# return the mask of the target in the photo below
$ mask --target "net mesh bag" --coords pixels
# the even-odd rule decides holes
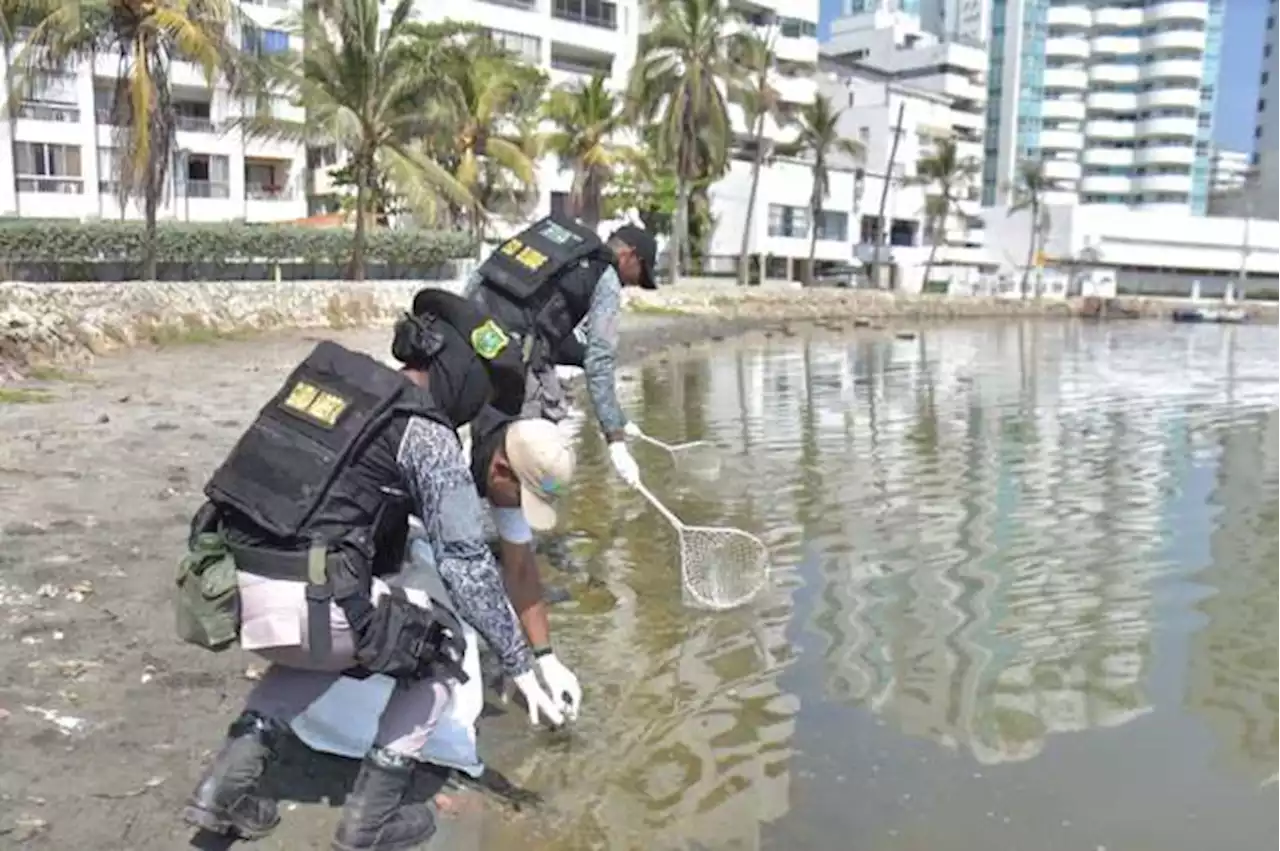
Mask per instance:
[[[683,526],[678,528],[681,558],[682,587],[686,605],[713,610],[726,610],[745,604],[755,597],[768,582],[769,558],[767,549],[760,539],[742,530],[722,527]]]

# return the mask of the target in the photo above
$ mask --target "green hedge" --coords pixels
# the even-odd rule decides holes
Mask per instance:
[[[288,225],[228,223],[205,224],[164,222],[157,226],[157,254],[159,263],[182,264],[234,265],[247,263],[344,264],[351,258],[353,230],[345,228],[312,228]],[[144,226],[138,221],[97,221],[89,222],[9,219],[0,223],[0,264],[136,264],[142,262]],[[407,229],[371,229],[367,234],[366,257],[369,262],[405,268],[429,268],[474,252],[472,239],[466,233]]]

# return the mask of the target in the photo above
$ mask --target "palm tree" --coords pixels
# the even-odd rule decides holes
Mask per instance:
[[[1026,299],[1028,292],[1031,272],[1037,253],[1050,226],[1050,218],[1044,202],[1044,195],[1055,188],[1054,182],[1045,176],[1042,162],[1038,160],[1027,160],[1019,164],[1017,177],[1012,189],[1012,202],[1008,210],[1009,215],[1025,210],[1029,212],[1030,229],[1028,253],[1020,286],[1021,298]]]
[[[917,166],[917,173],[913,182],[937,193],[927,195],[925,213],[931,235],[931,246],[925,267],[923,283],[927,286],[935,261],[937,250],[940,244],[946,241],[946,227],[951,218],[959,214],[959,202],[981,173],[981,165],[976,159],[959,157],[955,138],[949,137],[940,140],[932,154],[920,160]]]
[[[535,184],[535,163],[539,148],[522,119],[535,109],[547,82],[540,70],[524,65],[480,27],[448,21],[436,24],[410,24],[408,31],[423,67],[436,79],[440,93],[429,102],[424,101],[424,134],[430,138],[429,147],[470,197],[462,206],[477,240],[482,240],[489,211],[486,200],[509,199]]]
[[[732,100],[742,108],[746,124],[751,130],[754,144],[751,185],[745,215],[745,220],[739,259],[739,285],[748,285],[750,244],[754,211],[762,165],[771,152],[765,130],[766,120],[772,118],[778,125],[784,122],[786,115],[781,96],[770,80],[775,58],[772,37],[768,41],[752,32],[742,34],[734,44],[734,58],[743,76],[734,82],[731,92]]]
[[[606,88],[604,75],[596,75],[590,81],[575,88],[553,90],[544,108],[545,117],[557,126],[546,138],[547,149],[559,157],[560,167],[573,172],[573,181],[569,198],[570,212],[594,228],[601,219],[603,190],[616,166],[621,162],[626,153],[611,142],[612,135],[624,125],[623,104]]]
[[[175,148],[176,115],[169,72],[176,61],[196,64],[210,87],[220,78],[241,92],[240,72],[248,69],[248,58],[233,41],[232,30],[243,21],[236,5],[228,0],[80,0],[76,2],[43,1],[44,12],[15,61],[14,91],[27,91],[43,74],[57,73],[102,54],[117,56],[118,68],[111,109],[118,136],[119,198],[122,210],[135,195],[141,196],[145,222],[143,278],[156,278],[156,218]]]
[[[5,117],[8,124],[10,143],[9,155],[16,163],[16,158],[12,146],[16,137],[18,105],[22,92],[13,89],[14,63],[15,50],[18,46],[20,31],[25,27],[33,26],[43,17],[36,9],[35,4],[26,0],[0,0],[0,51],[2,51],[3,71],[11,89],[4,102]],[[20,215],[20,193],[14,192],[14,216]]]
[[[819,214],[830,190],[829,168],[833,158],[843,157],[860,161],[865,151],[860,143],[840,136],[838,124],[842,113],[826,95],[818,94],[813,101],[801,107],[797,114],[798,139],[788,147],[794,150],[806,152],[813,158],[811,167],[812,187],[809,202],[810,240],[806,281],[810,286],[813,282]]]
[[[632,73],[628,98],[633,118],[640,126],[655,125],[655,153],[660,162],[672,165],[677,183],[676,219],[671,240],[672,281],[679,277],[680,263],[688,247],[690,190],[695,180],[721,175],[727,166],[731,130],[725,84],[737,74],[731,62],[731,23],[738,19],[727,0],[652,0],[650,7],[655,16],[652,28],[641,39],[639,56]]]
[[[377,0],[311,0],[295,28],[301,31],[306,47],[301,54],[291,54],[270,67],[269,84],[290,93],[307,110],[306,124],[287,123],[258,115],[243,119],[247,133],[334,145],[347,154],[356,190],[356,212],[350,275],[355,280],[364,280],[366,228],[373,188],[383,175],[412,208],[433,214],[441,199],[463,206],[470,204],[470,193],[445,169],[429,157],[420,142],[424,116],[423,104],[433,101],[444,85],[408,38],[413,0],[397,0],[383,28],[380,22],[381,3]]]

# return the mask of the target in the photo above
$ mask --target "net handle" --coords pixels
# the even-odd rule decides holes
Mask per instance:
[[[696,441],[679,444],[670,444],[649,435],[637,429],[636,434],[640,439],[650,444],[673,454],[679,451],[701,446],[707,443],[707,441]]]
[[[636,490],[674,527],[679,530],[685,529],[686,525],[669,509],[641,482],[637,482],[635,486]]]

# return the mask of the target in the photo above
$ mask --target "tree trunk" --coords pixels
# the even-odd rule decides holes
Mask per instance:
[[[356,218],[353,237],[351,261],[349,271],[349,278],[354,281],[363,282],[365,278],[365,256],[366,208],[369,189],[367,185],[369,171],[366,167],[363,156],[357,159],[354,178],[356,183]]]
[[[1027,258],[1020,286],[1020,295],[1023,300],[1027,299],[1031,271],[1035,256],[1038,228],[1038,204],[1032,203],[1029,209],[1032,224]]]
[[[157,279],[157,221],[158,195],[157,188],[153,185],[148,187],[144,197],[144,227],[143,254],[143,271],[142,280],[153,282]]]
[[[811,229],[805,282],[807,286],[813,286],[815,279],[814,268],[815,262],[817,233],[817,218],[818,210],[811,206],[810,215],[810,227]]]
[[[822,167],[820,159],[819,164],[815,166],[812,177],[814,184],[814,188],[809,205],[809,220],[810,234],[807,266],[805,272],[805,286],[813,286],[815,279],[814,269],[818,228],[817,216],[819,215],[822,198],[818,196],[817,189],[819,185],[820,171]]]
[[[677,181],[677,195],[674,226],[672,230],[672,235],[669,256],[672,284],[678,283],[683,267],[683,256],[688,237],[688,215],[689,193],[687,183],[683,176],[678,176]]]
[[[749,264],[750,242],[753,224],[754,207],[758,190],[758,185],[763,159],[763,133],[764,117],[762,113],[757,119],[755,130],[756,151],[753,162],[751,183],[745,217],[744,229],[739,258],[739,285],[746,287],[749,282]]]
[[[9,134],[9,152],[11,161],[14,165],[14,175],[16,179],[16,166],[17,162],[16,151],[17,112],[13,104],[8,103],[4,105]],[[3,47],[3,58],[6,83],[12,87],[12,53],[13,45],[6,43]],[[16,217],[21,215],[21,206],[20,197],[15,180],[14,204],[13,215]]]
[[[939,236],[938,232],[939,228],[936,223],[932,234],[930,251],[927,257],[924,273],[921,283],[921,293],[927,287],[931,273],[935,263]],[[949,193],[944,192],[942,214],[937,217],[941,224],[941,228],[944,239],[947,215],[950,208]]]

